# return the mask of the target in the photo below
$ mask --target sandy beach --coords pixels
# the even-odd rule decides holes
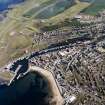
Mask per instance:
[[[33,71],[34,71],[38,73],[48,80],[48,82],[52,91],[53,95],[53,97],[52,101],[56,103],[56,105],[62,105],[63,103],[63,99],[60,93],[59,89],[53,76],[51,72],[47,70],[45,70],[39,67],[34,66],[30,66],[29,70],[31,70],[28,72]]]

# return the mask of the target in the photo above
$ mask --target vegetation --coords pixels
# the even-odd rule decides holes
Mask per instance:
[[[29,18],[33,17],[34,14],[37,14],[35,13],[46,7],[47,6],[48,6],[56,1],[57,0],[49,0],[47,1],[42,3],[41,5],[34,7],[24,14],[22,15],[25,17]]]
[[[56,24],[63,21],[68,18],[71,19],[77,14],[85,8],[89,6],[91,4],[84,2],[78,2],[77,4],[64,11],[63,13],[58,14],[58,15],[51,18],[47,20],[47,23],[51,23]]]
[[[15,58],[19,57],[20,54],[21,56],[26,53],[23,53],[25,48],[25,50],[29,47],[31,47],[32,41],[30,36],[29,35],[33,33],[34,31],[35,33],[35,30],[33,31],[28,28],[29,27],[33,27],[34,22],[30,20],[30,21],[27,20],[22,17],[23,13],[30,9],[30,7],[32,8],[36,2],[38,2],[42,3],[38,0],[29,0],[29,1],[27,0],[24,4],[20,5],[17,5],[13,10],[9,11],[7,18],[8,16],[8,18],[4,20],[6,22],[1,22],[0,25],[0,59],[1,63],[0,61],[0,66],[4,65],[6,63],[10,60],[14,58]],[[45,0],[43,0],[44,3]],[[15,57],[14,56],[15,54]]]
[[[92,15],[96,15],[96,14],[104,9],[105,9],[105,0],[95,0],[89,7],[83,10],[84,13]]]
[[[0,72],[0,78],[1,78],[7,81],[11,81],[9,80],[12,79],[14,75],[14,74],[7,71],[3,72]]]
[[[44,26],[40,29],[43,31],[50,31],[61,28],[66,27],[73,27],[71,26],[79,27],[91,25],[88,23],[81,23],[76,19],[72,19],[71,21],[68,17],[68,19],[66,19],[62,22],[58,23],[60,24],[55,24],[53,25],[51,24],[47,26]]]
[[[46,45],[39,45],[39,47],[36,47],[36,44],[33,48],[32,43],[32,39],[31,35],[35,32],[40,32],[40,29],[44,27],[44,26],[48,26],[49,29],[52,29],[53,26],[54,30],[56,27],[54,26],[60,27],[61,24],[63,26],[68,23],[64,22],[64,25],[62,24],[64,20],[68,18],[71,19],[78,13],[83,9],[90,5],[88,4],[90,3],[85,3],[77,2],[77,4],[76,5],[71,7],[72,8],[67,9],[63,12],[51,18],[46,20],[45,22],[41,22],[42,20],[41,21],[37,19],[33,18],[33,16],[29,18],[22,16],[25,15],[28,13],[31,14],[36,11],[34,11],[35,5],[39,7],[37,8],[42,8],[43,5],[44,7],[50,3],[55,2],[52,0],[26,0],[24,3],[20,4],[15,7],[10,11],[8,12],[7,17],[3,22],[0,22],[0,62],[0,66],[2,66],[11,60],[13,60],[25,54],[25,52],[27,49],[29,53],[30,52],[37,49],[44,47]],[[32,10],[32,12],[28,12]],[[53,23],[52,25],[50,24]]]

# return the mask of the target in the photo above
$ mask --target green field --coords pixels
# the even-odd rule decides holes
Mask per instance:
[[[35,15],[36,13],[44,8],[45,8],[55,2],[57,0],[49,0],[47,1],[42,3],[40,6],[34,7],[28,11],[24,14],[22,15],[25,17],[29,18],[33,17],[34,13]]]
[[[94,3],[93,3],[87,8],[83,10],[84,13],[92,15],[95,15],[99,12],[105,9],[105,0],[95,0]]]
[[[70,18],[68,19],[73,19],[74,16],[80,12],[82,11],[80,10],[82,10],[90,5],[89,3],[82,2],[78,2],[77,4],[64,11],[63,13],[59,14],[58,15],[51,18],[47,20],[47,23],[58,24],[60,22],[65,21],[63,20]]]
[[[27,1],[23,3],[16,6],[15,8],[8,12],[7,17],[4,21],[0,22],[0,66],[2,66],[9,62],[10,61],[22,56],[26,54],[25,51],[28,50],[28,53],[32,52],[33,50],[37,50],[42,48],[46,46],[42,44],[44,43],[42,42],[40,46],[36,45],[32,46],[32,39],[30,35],[31,35],[35,32],[40,32],[40,28],[45,25],[48,24],[50,25],[50,23],[57,24],[63,21],[67,18],[72,18],[82,10],[88,6],[89,6],[89,3],[82,3],[77,0],[77,4],[67,9],[61,13],[48,19],[47,19],[45,23],[41,23],[39,20],[34,17],[36,13],[33,9],[36,6],[40,8],[42,8],[39,6],[45,6],[49,4],[55,2],[51,0],[25,0]],[[32,17],[24,17],[25,13],[26,15],[28,13],[29,15],[32,14],[33,14]],[[31,12],[30,14],[29,12],[30,10]],[[42,9],[43,10],[38,10],[40,11],[44,10]],[[32,13],[35,12],[34,14]]]
[[[28,49],[29,51],[33,50],[31,49],[32,43],[32,39],[29,35],[36,31],[38,31],[38,29],[34,27],[34,23],[33,20],[30,19],[30,20],[25,19],[22,15],[33,7],[34,7],[36,3],[40,4],[48,0],[27,0],[26,2],[18,5],[12,10],[6,15],[8,15],[6,19],[4,21],[0,22],[0,66],[2,66],[11,60],[12,60],[21,56],[25,54],[24,51]]]

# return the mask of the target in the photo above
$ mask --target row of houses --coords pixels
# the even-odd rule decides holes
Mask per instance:
[[[103,63],[104,60],[102,55],[96,51],[96,48],[93,49],[91,45],[82,46],[78,44],[74,44],[74,46],[53,52],[47,53],[46,54],[35,57],[32,59],[31,60],[30,64],[35,65],[40,67],[54,72],[55,78],[57,80],[62,91],[61,92],[65,100],[65,104],[66,102],[69,103],[64,105],[69,105],[70,103],[74,103],[78,101],[76,100],[80,99],[78,102],[82,104],[80,105],[89,105],[87,101],[91,101],[91,99],[94,99],[94,102],[95,104],[98,99],[101,104],[103,99],[100,99],[99,99],[98,95],[96,96],[95,94],[99,94],[101,92],[97,90],[99,90],[103,87],[104,89],[103,79],[104,77],[99,75],[102,75],[101,71]],[[70,96],[75,96],[75,99],[71,102],[70,100]],[[86,95],[86,101],[85,99],[82,103],[81,100],[84,98],[83,93]],[[100,97],[102,98],[104,96]],[[83,44],[85,43],[80,43]],[[101,68],[100,66],[101,63]],[[98,77],[98,81],[97,79]],[[101,82],[101,86],[100,84]],[[89,94],[89,98],[88,96]]]

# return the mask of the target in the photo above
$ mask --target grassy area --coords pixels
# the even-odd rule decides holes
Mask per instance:
[[[43,3],[39,6],[36,6],[34,7],[24,14],[22,15],[25,17],[29,18],[33,17],[34,14],[47,6],[55,2],[57,0],[47,0],[47,1]]]
[[[24,3],[20,4],[16,6],[13,10],[9,11],[7,18],[2,22],[0,22],[0,66],[2,66],[8,62],[8,61],[13,59],[14,58],[19,58],[17,57],[21,56],[25,54],[24,51],[24,49],[31,47],[32,41],[31,37],[29,35],[36,31],[38,31],[38,29],[34,27],[34,23],[31,19],[29,20],[23,17],[23,14],[29,10],[31,10],[29,9],[35,6],[35,4],[40,4],[48,0],[28,0]],[[10,35],[12,34],[14,33],[14,35]]]
[[[0,78],[1,78],[5,80],[10,81],[10,79],[12,79],[14,75],[14,74],[7,71],[3,72],[0,72]]]
[[[58,16],[55,16],[51,18],[46,21],[47,23],[51,23],[56,24],[63,21],[68,18],[72,19],[72,18],[82,10],[90,5],[89,3],[82,2],[78,2],[77,4],[66,10],[62,13],[57,15]]]
[[[62,22],[61,22],[58,24],[51,25],[53,24],[49,25],[46,25],[41,28],[42,31],[52,31],[58,29],[63,28],[67,27],[65,28],[69,27],[73,27],[72,26],[78,27],[89,26],[91,24],[87,23],[81,23],[76,19],[72,19],[71,21],[68,17],[68,19],[66,19]]]
[[[39,32],[40,30],[40,25],[41,25],[39,21],[35,19],[23,17],[23,14],[27,13],[29,11],[33,8],[35,7],[35,5],[39,6],[44,3],[50,1],[48,0],[28,0],[24,3],[20,4],[16,6],[13,10],[9,11],[7,18],[2,22],[0,22],[0,66],[2,66],[11,60],[12,60],[21,56],[25,54],[25,50],[27,50],[28,48],[29,52],[30,52],[36,49],[42,48],[47,45],[43,45],[43,42],[42,45],[38,46],[34,45],[36,46],[32,48],[32,38],[29,36],[34,32]],[[52,23],[56,24],[66,19],[67,18],[71,18],[76,14],[88,6],[89,6],[89,3],[83,3],[77,2],[77,5],[74,6],[66,10],[62,13],[47,20],[47,23],[43,23],[46,24]]]
[[[94,3],[93,3],[87,8],[83,10],[84,13],[92,15],[95,15],[99,12],[105,9],[105,0],[95,0]]]
[[[74,3],[72,0],[71,2],[66,0],[64,1],[51,0],[47,0],[47,1],[43,3],[39,6],[38,5],[34,7],[24,14],[22,15],[27,18],[43,19],[52,17],[62,12],[66,9],[70,7],[75,4],[75,0]]]

